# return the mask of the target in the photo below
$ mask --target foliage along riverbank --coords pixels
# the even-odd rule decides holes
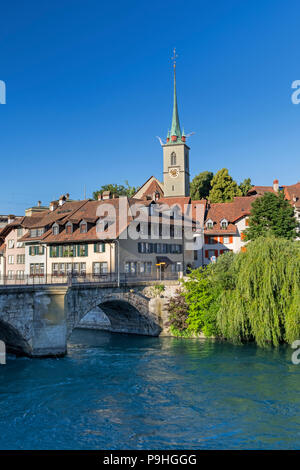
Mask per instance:
[[[236,254],[229,252],[220,256],[216,263],[212,264],[205,268],[193,270],[182,284],[182,288],[169,303],[169,325],[173,335],[185,337],[193,337],[198,335],[202,332],[207,337],[215,336],[236,343],[255,341],[258,346],[272,345],[276,346],[283,342],[291,343],[296,339],[300,339],[300,243],[273,237],[263,237],[250,242],[247,246],[247,251]]]

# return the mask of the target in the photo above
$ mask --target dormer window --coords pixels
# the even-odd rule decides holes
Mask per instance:
[[[68,234],[72,234],[73,232],[73,224],[70,222],[69,221],[66,225],[66,233]]]
[[[210,218],[206,223],[206,228],[209,229],[213,229],[213,222]]]
[[[228,221],[226,219],[222,219],[220,223],[221,229],[225,229],[226,230],[228,226]]]
[[[80,233],[87,233],[87,223],[84,221],[80,223]]]
[[[52,227],[52,231],[53,235],[58,235],[59,233],[59,228],[58,224],[54,224]]]
[[[171,165],[176,165],[176,154],[177,153],[173,152],[171,154]]]

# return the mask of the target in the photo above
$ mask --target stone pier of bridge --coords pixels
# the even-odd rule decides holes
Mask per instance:
[[[0,339],[6,343],[7,350],[18,355],[26,355],[32,357],[62,356],[66,354],[68,339],[74,329],[78,327],[83,318],[95,309],[101,309],[109,321],[108,329],[112,332],[156,336],[169,335],[167,305],[169,300],[175,293],[179,285],[179,281],[164,281],[165,290],[159,297],[153,288],[157,283],[141,283],[137,285],[121,287],[97,285],[98,284],[70,286],[58,285],[0,287]]]

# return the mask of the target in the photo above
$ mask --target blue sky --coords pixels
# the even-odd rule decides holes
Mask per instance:
[[[151,174],[162,178],[162,150],[155,136],[165,137],[171,122],[172,102],[172,69],[170,59],[173,47],[177,47],[177,87],[180,120],[186,132],[195,132],[188,142],[191,148],[191,176],[205,170],[216,171],[225,166],[238,182],[249,176],[255,184],[270,184],[277,177],[281,184],[291,184],[300,180],[300,106],[291,103],[291,83],[300,78],[300,62],[299,1],[255,0],[140,1],[53,0],[1,2],[0,23],[0,79],[7,83],[7,105],[0,105],[0,154],[1,158],[0,213],[24,214],[24,209],[41,200],[44,204],[68,191],[73,199],[83,198],[84,186],[88,195],[105,183],[123,183],[127,178],[131,185],[141,185]]]

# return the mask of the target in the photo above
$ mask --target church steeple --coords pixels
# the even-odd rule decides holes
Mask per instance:
[[[174,141],[181,139],[181,131],[178,112],[177,98],[176,83],[176,52],[174,48],[173,64],[174,70],[174,87],[173,108],[172,122],[171,131],[171,140]]]
[[[171,130],[168,131],[166,143],[163,146],[163,155],[164,165],[163,169],[164,179],[164,197],[182,197],[189,196],[190,191],[189,188],[189,148],[186,144],[186,136],[184,130],[182,132],[180,126],[177,101],[176,80],[176,51],[174,48],[174,54],[172,58],[174,71],[174,85],[173,108],[172,121]]]

